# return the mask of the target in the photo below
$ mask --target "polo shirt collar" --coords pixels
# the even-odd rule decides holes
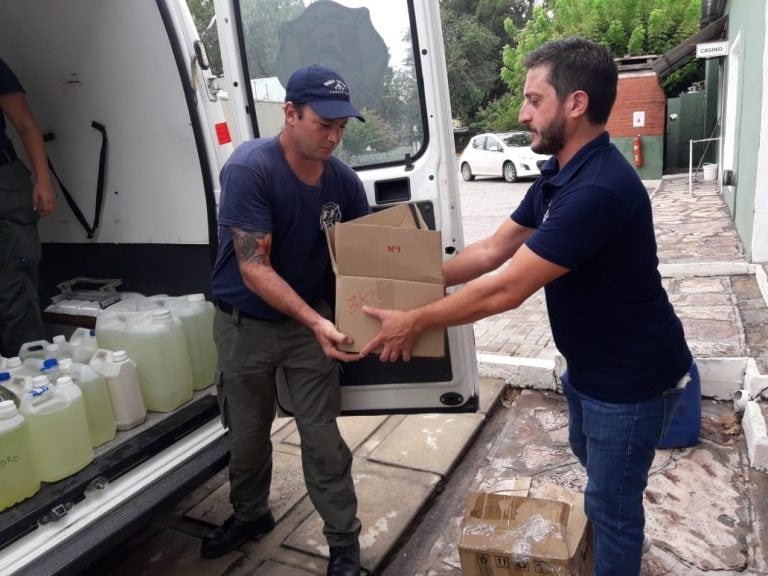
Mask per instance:
[[[554,187],[561,187],[566,184],[580,168],[596,152],[610,143],[609,133],[605,131],[582,147],[567,164],[561,171],[556,157],[552,156],[548,162],[542,167],[541,171],[544,176],[550,176],[547,180],[548,185]]]

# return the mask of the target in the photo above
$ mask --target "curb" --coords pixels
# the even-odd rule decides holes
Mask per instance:
[[[695,358],[701,377],[702,396],[721,401],[732,401],[736,412],[743,411],[742,424],[750,463],[753,468],[768,471],[768,427],[759,402],[768,388],[768,375],[761,375],[753,358],[745,357],[729,358]],[[562,392],[559,382],[559,375],[564,371],[565,361],[558,353],[554,360],[516,357],[487,353],[477,353],[478,374],[482,377],[505,379],[506,384],[513,387]]]

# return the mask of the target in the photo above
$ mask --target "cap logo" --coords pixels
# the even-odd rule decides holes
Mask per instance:
[[[323,81],[323,85],[328,89],[330,94],[338,95],[342,95],[346,96],[349,92],[345,83],[339,79],[331,79],[324,82]]]

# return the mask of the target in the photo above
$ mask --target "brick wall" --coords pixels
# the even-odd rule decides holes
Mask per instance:
[[[617,96],[607,127],[612,138],[632,137],[636,135],[645,136],[654,136],[665,135],[665,96],[658,83],[657,76],[651,72],[642,74],[620,75],[618,83]],[[645,127],[633,127],[633,114],[637,111],[645,111]]]

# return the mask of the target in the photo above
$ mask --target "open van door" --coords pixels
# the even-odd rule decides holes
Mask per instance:
[[[31,108],[46,138],[46,152],[59,181],[53,181],[58,203],[53,214],[38,223],[43,248],[40,269],[40,299],[49,335],[70,335],[76,326],[93,327],[96,316],[47,311],[59,285],[79,277],[121,280],[120,289],[147,295],[210,293],[210,275],[217,248],[216,195],[220,166],[232,150],[217,92],[216,79],[207,68],[206,59],[185,0],[126,2],[122,0],[18,0],[0,3],[0,56],[14,71],[24,87]],[[35,495],[0,511],[0,574],[32,574],[77,573],[79,565],[111,544],[131,524],[140,523],[161,500],[202,481],[224,465],[229,454],[213,383],[173,413],[152,413],[145,422],[97,448],[92,463],[58,482],[44,483]],[[13,128],[6,130],[23,161],[25,150]]]
[[[321,64],[337,70],[349,86],[353,104],[364,113],[367,123],[350,122],[337,155],[356,170],[364,184],[370,205],[376,210],[402,203],[416,203],[430,229],[441,230],[444,260],[463,248],[463,243],[449,99],[438,0],[319,0],[311,3],[300,0],[277,3],[267,0],[214,0],[224,69],[224,88],[229,95],[236,132],[240,140],[277,135],[283,126],[284,87],[291,72],[304,65]],[[447,355],[443,358],[415,358],[409,362],[382,363],[374,355],[356,363],[344,364],[342,377],[343,411],[347,414],[423,411],[476,411],[478,404],[476,359],[471,325],[447,330]]]

